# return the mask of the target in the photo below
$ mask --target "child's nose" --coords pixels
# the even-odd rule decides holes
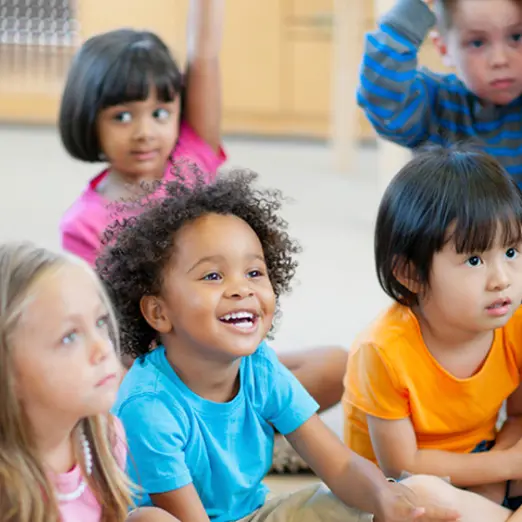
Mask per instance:
[[[97,336],[91,340],[91,360],[93,364],[97,364],[106,358],[110,354],[113,349],[112,343],[106,338],[99,336]]]
[[[152,134],[152,122],[145,118],[140,118],[136,123],[134,137],[136,140],[150,138]]]
[[[490,277],[490,286],[491,290],[496,291],[500,291],[504,290],[510,286],[510,281],[508,272],[503,264],[500,264],[494,268]]]
[[[251,287],[246,279],[242,278],[234,281],[231,281],[228,287],[227,292],[228,296],[234,298],[246,298],[252,296],[254,293]]]
[[[497,67],[503,66],[507,64],[507,50],[504,44],[498,44],[492,46],[491,57],[491,62],[492,66]]]

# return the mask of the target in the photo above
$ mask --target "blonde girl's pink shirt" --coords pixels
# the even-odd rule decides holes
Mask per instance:
[[[100,522],[102,513],[102,508],[91,490],[87,487],[82,495],[77,499],[70,501],[63,501],[59,503],[59,509],[62,522]],[[74,492],[79,485],[82,479],[82,472],[77,464],[72,470],[67,473],[54,476],[52,480],[57,491],[64,494]],[[126,447],[126,440],[123,427],[119,419],[113,418],[115,425],[115,431],[116,437],[114,449],[114,455],[121,469],[125,469],[127,452]]]
[[[100,250],[104,230],[114,221],[114,211],[109,208],[110,203],[97,192],[98,184],[109,174],[107,169],[91,180],[86,189],[67,211],[61,220],[60,229],[63,249],[85,259],[92,267]],[[188,124],[182,122],[177,144],[172,154],[173,160],[194,162],[208,177],[209,182],[213,180],[218,169],[227,158],[222,148],[217,153],[203,140],[194,132]],[[170,163],[166,168],[164,179],[167,183],[172,176]]]

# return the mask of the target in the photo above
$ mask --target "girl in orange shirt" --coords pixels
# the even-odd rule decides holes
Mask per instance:
[[[357,340],[352,349],[345,378],[345,441],[353,450],[378,463],[387,475],[398,478],[403,471],[447,477],[458,487],[472,489],[511,509],[517,509],[522,503],[518,481],[522,476],[522,444],[517,443],[522,435],[522,391],[520,387],[522,362],[522,258],[522,198],[514,182],[496,161],[485,153],[460,147],[432,149],[418,155],[401,170],[388,187],[379,208],[375,236],[376,267],[381,286],[395,302]],[[500,410],[507,398],[508,419],[498,434],[496,426]]]

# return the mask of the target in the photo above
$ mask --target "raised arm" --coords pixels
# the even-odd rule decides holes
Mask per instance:
[[[191,0],[188,19],[187,67],[185,111],[185,118],[190,127],[210,146],[218,152],[221,142],[221,106],[222,102],[221,89],[220,54],[221,50],[225,0]]]
[[[395,6],[380,19],[378,28],[366,35],[363,59],[357,96],[357,101],[378,134],[384,138],[407,147],[415,147],[429,137],[431,107],[430,100],[437,85],[437,79],[418,69],[418,50],[435,21],[435,16],[423,0],[397,0]]]

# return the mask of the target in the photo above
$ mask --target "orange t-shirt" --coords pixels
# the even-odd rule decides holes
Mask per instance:
[[[495,331],[492,346],[480,370],[470,378],[458,379],[447,372],[430,353],[424,343],[417,318],[409,308],[394,304],[372,324],[370,328],[357,339],[351,350],[345,378],[345,390],[343,401],[345,416],[344,436],[346,444],[357,453],[376,463],[366,419],[367,414],[381,419],[398,420],[410,417],[416,434],[418,447],[424,449],[436,449],[463,453],[472,451],[482,440],[493,440],[496,435],[495,425],[502,402],[519,386],[522,363],[522,307],[517,310],[506,326]]]

